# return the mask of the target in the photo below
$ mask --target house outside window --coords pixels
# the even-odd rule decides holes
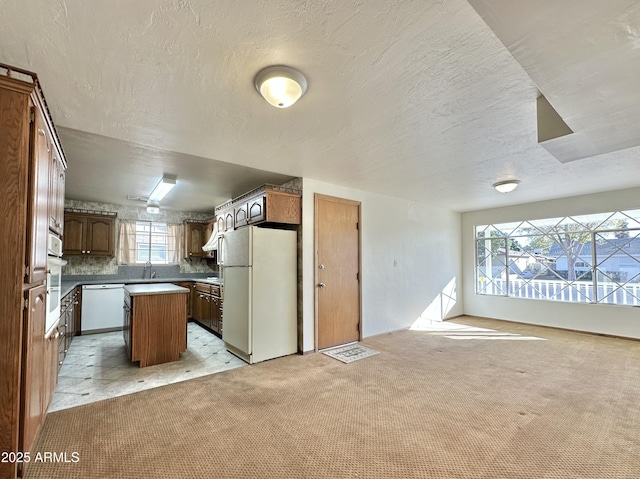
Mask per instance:
[[[485,225],[476,225],[476,294],[546,300],[631,305],[640,305],[640,210],[617,212]]]

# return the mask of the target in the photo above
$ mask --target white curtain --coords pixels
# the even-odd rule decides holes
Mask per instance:
[[[168,264],[180,264],[180,253],[182,250],[182,237],[183,237],[181,224],[167,224],[167,245],[168,249],[167,254],[167,258]]]
[[[125,265],[130,264],[135,264],[136,244],[136,221],[122,220],[120,222],[119,235],[119,239],[117,247],[118,254],[117,257],[117,263]]]
[[[150,222],[141,222],[133,220],[121,220],[119,230],[118,250],[117,259],[118,264],[127,265],[136,264],[136,259],[138,256],[137,247],[138,243],[146,245],[152,244],[156,245],[161,244],[166,244],[166,263],[162,262],[158,262],[158,264],[179,264],[180,262],[182,247],[182,225],[166,223],[166,237],[162,237],[162,232],[155,228],[151,227],[154,223]],[[145,236],[141,241],[136,241],[136,234],[141,234]],[[148,253],[146,251],[139,256],[146,258]],[[139,228],[140,224],[144,224],[145,227]]]

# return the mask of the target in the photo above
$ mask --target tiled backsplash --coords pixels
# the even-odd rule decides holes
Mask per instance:
[[[148,214],[145,207],[137,207],[71,200],[65,200],[65,208],[93,211],[108,211],[117,213],[116,228],[116,240],[118,236],[119,219],[133,220],[160,221],[171,223],[181,223],[186,219],[201,220],[208,220],[213,216],[213,212],[209,214],[161,210],[159,214],[153,215]],[[68,263],[62,270],[63,276],[117,275],[118,278],[136,279],[142,277],[143,266],[118,265],[116,257],[62,256]],[[217,266],[211,262],[198,259],[181,259],[180,265],[152,265],[158,277],[177,277],[183,274],[217,273]]]

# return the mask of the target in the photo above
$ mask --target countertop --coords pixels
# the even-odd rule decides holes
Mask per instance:
[[[186,294],[191,291],[187,288],[182,287],[171,283],[151,283],[149,284],[134,284],[126,285],[125,289],[131,296],[148,295],[158,295],[180,293]]]
[[[221,284],[219,277],[212,277],[208,278],[196,277],[190,278],[186,277],[177,277],[175,278],[136,279],[129,279],[91,280],[74,280],[64,279],[61,283],[61,297],[64,297],[76,287],[81,285],[102,284],[123,284],[127,285],[140,284],[156,284],[165,283],[188,282],[198,282],[217,285]]]

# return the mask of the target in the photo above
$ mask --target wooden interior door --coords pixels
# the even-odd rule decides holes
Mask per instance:
[[[358,340],[360,339],[360,284],[359,280],[360,264],[360,236],[359,232],[360,214],[360,203],[348,200],[315,194],[316,285],[317,348],[322,349]]]

